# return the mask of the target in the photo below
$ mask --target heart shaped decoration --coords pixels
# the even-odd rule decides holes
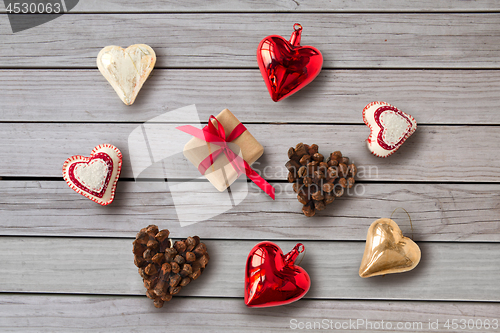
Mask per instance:
[[[276,244],[266,241],[258,244],[252,249],[247,259],[245,281],[245,304],[250,307],[266,307],[277,306],[291,303],[300,299],[308,292],[311,283],[309,276],[305,270],[293,264],[299,253],[304,252],[304,246],[299,243],[288,253],[284,256],[281,249]]]
[[[260,70],[273,101],[277,102],[293,94],[314,80],[321,70],[323,62],[322,54],[316,48],[309,46],[300,46],[302,26],[296,23],[289,42],[280,36],[274,35],[264,38],[260,43],[257,50],[257,59]]]
[[[143,44],[136,44],[124,49],[118,46],[107,46],[100,51],[97,58],[97,65],[101,73],[108,81],[114,89],[122,101],[127,105],[133,104],[141,88],[153,69],[156,62],[156,56],[154,51],[150,46]]]
[[[63,176],[67,183],[72,189],[90,199],[102,205],[108,205],[113,201],[117,182],[120,174],[122,162],[122,154],[117,148],[109,144],[103,144],[94,148],[91,153],[90,157],[77,155],[69,158],[63,163]]]
[[[288,156],[289,160],[285,165],[289,171],[288,176],[288,181],[293,184],[293,189],[297,196],[298,201],[303,205],[302,211],[306,217],[310,217],[315,216],[316,212],[323,210],[336,199],[349,192],[355,185],[355,177],[357,173],[357,167],[347,156],[343,156],[340,151],[335,151],[326,157],[318,152],[319,148],[317,144],[310,145],[299,143],[295,147],[290,147],[288,151]]]
[[[405,272],[414,269],[419,263],[421,256],[421,252],[417,244],[413,242],[410,238],[404,237],[399,227],[393,220],[386,218],[382,218],[373,222],[368,231],[365,249],[359,271],[359,276],[365,278],[380,275]]]
[[[363,119],[365,124],[372,130],[367,140],[368,149],[376,156],[381,157],[388,157],[398,150],[401,146],[415,131],[417,127],[417,123],[413,117],[401,111],[395,107],[385,102],[376,101],[369,104],[363,109]]]
[[[155,307],[160,308],[169,301],[190,283],[199,278],[208,264],[210,258],[205,244],[201,242],[199,236],[189,237],[174,243],[169,239],[170,231],[166,229],[160,231],[156,225],[151,225],[140,230],[133,243],[134,262],[143,280],[144,285],[147,290],[146,296],[154,301]]]

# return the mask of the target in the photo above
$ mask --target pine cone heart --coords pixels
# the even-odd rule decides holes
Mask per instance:
[[[345,192],[346,188],[350,189],[354,186],[357,169],[354,163],[350,163],[349,158],[342,155],[340,151],[332,152],[326,161],[322,154],[318,153],[318,145],[314,144],[310,146],[302,143],[298,143],[295,148],[291,147],[288,152],[289,161],[285,165],[289,171],[288,178],[288,182],[293,183],[293,188],[297,195],[298,201],[303,204],[302,210],[305,216],[311,217],[315,215],[316,211],[320,211],[337,198],[342,196]]]
[[[182,288],[189,284],[192,280],[196,280],[202,273],[209,261],[206,245],[200,242],[199,236],[190,237],[181,241],[176,241],[172,246],[172,242],[169,238],[169,230],[166,229],[159,231],[157,225],[151,225],[146,228],[141,229],[133,243],[134,262],[138,269],[147,290],[146,294],[148,298],[154,300],[155,307],[161,308],[165,301],[170,301],[174,295],[180,292]]]

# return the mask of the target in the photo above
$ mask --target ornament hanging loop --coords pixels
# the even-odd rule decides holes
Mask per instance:
[[[294,28],[294,32],[292,34],[290,38],[290,44],[293,46],[300,46],[301,35],[302,31],[302,27],[299,23],[295,23],[293,27]]]
[[[305,251],[305,248],[303,244],[302,243],[298,243],[290,252],[286,254],[284,259],[285,263],[289,265],[293,265],[299,254]]]
[[[411,218],[409,214],[404,208],[400,207],[399,207],[395,209],[392,213],[390,217],[391,220],[394,214],[398,209],[402,209],[407,215],[409,219],[411,230],[412,233],[411,236],[412,241],[414,237],[413,236],[413,229],[412,222]]]
[[[299,264],[298,262],[297,266],[301,266],[300,265],[306,254],[306,251],[304,246],[302,244],[302,251],[299,252],[304,254],[302,256],[300,259]]]

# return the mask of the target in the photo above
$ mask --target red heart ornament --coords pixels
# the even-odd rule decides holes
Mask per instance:
[[[296,23],[294,26],[295,31],[293,32],[289,42],[280,36],[274,35],[264,38],[260,43],[257,50],[257,59],[260,70],[273,101],[277,102],[293,94],[314,80],[321,70],[323,62],[322,54],[316,48],[309,46],[300,46],[302,26]]]
[[[122,162],[122,154],[117,148],[109,144],[103,144],[94,148],[91,153],[90,157],[77,155],[69,158],[63,163],[63,176],[69,186],[78,193],[102,205],[108,205],[113,201],[117,182],[120,174]]]
[[[304,246],[299,243],[288,253],[285,256],[279,246],[271,242],[266,241],[258,244],[252,249],[247,259],[245,281],[245,304],[250,307],[268,307],[288,304],[298,300],[304,296],[308,291],[310,287],[310,277],[304,269],[293,264],[298,255],[304,251]]]
[[[363,109],[363,119],[365,124],[372,130],[367,140],[368,147],[372,154],[379,157],[388,157],[398,150],[401,146],[415,131],[417,127],[417,123],[413,117],[401,111],[397,108],[385,102],[376,101],[369,104]]]

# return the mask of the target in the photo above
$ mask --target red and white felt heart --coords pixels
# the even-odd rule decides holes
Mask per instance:
[[[403,143],[414,133],[417,127],[417,123],[413,117],[401,111],[395,107],[385,102],[376,101],[367,105],[363,110],[363,119],[365,124],[372,130],[367,140],[368,149],[376,156],[381,157],[387,157],[391,155],[400,148]]]
[[[64,162],[63,169],[63,177],[72,189],[90,199],[102,205],[108,205],[113,201],[117,182],[120,174],[122,163],[122,154],[117,148],[109,144],[103,144],[94,148],[91,153],[90,157],[77,155],[69,158]]]

